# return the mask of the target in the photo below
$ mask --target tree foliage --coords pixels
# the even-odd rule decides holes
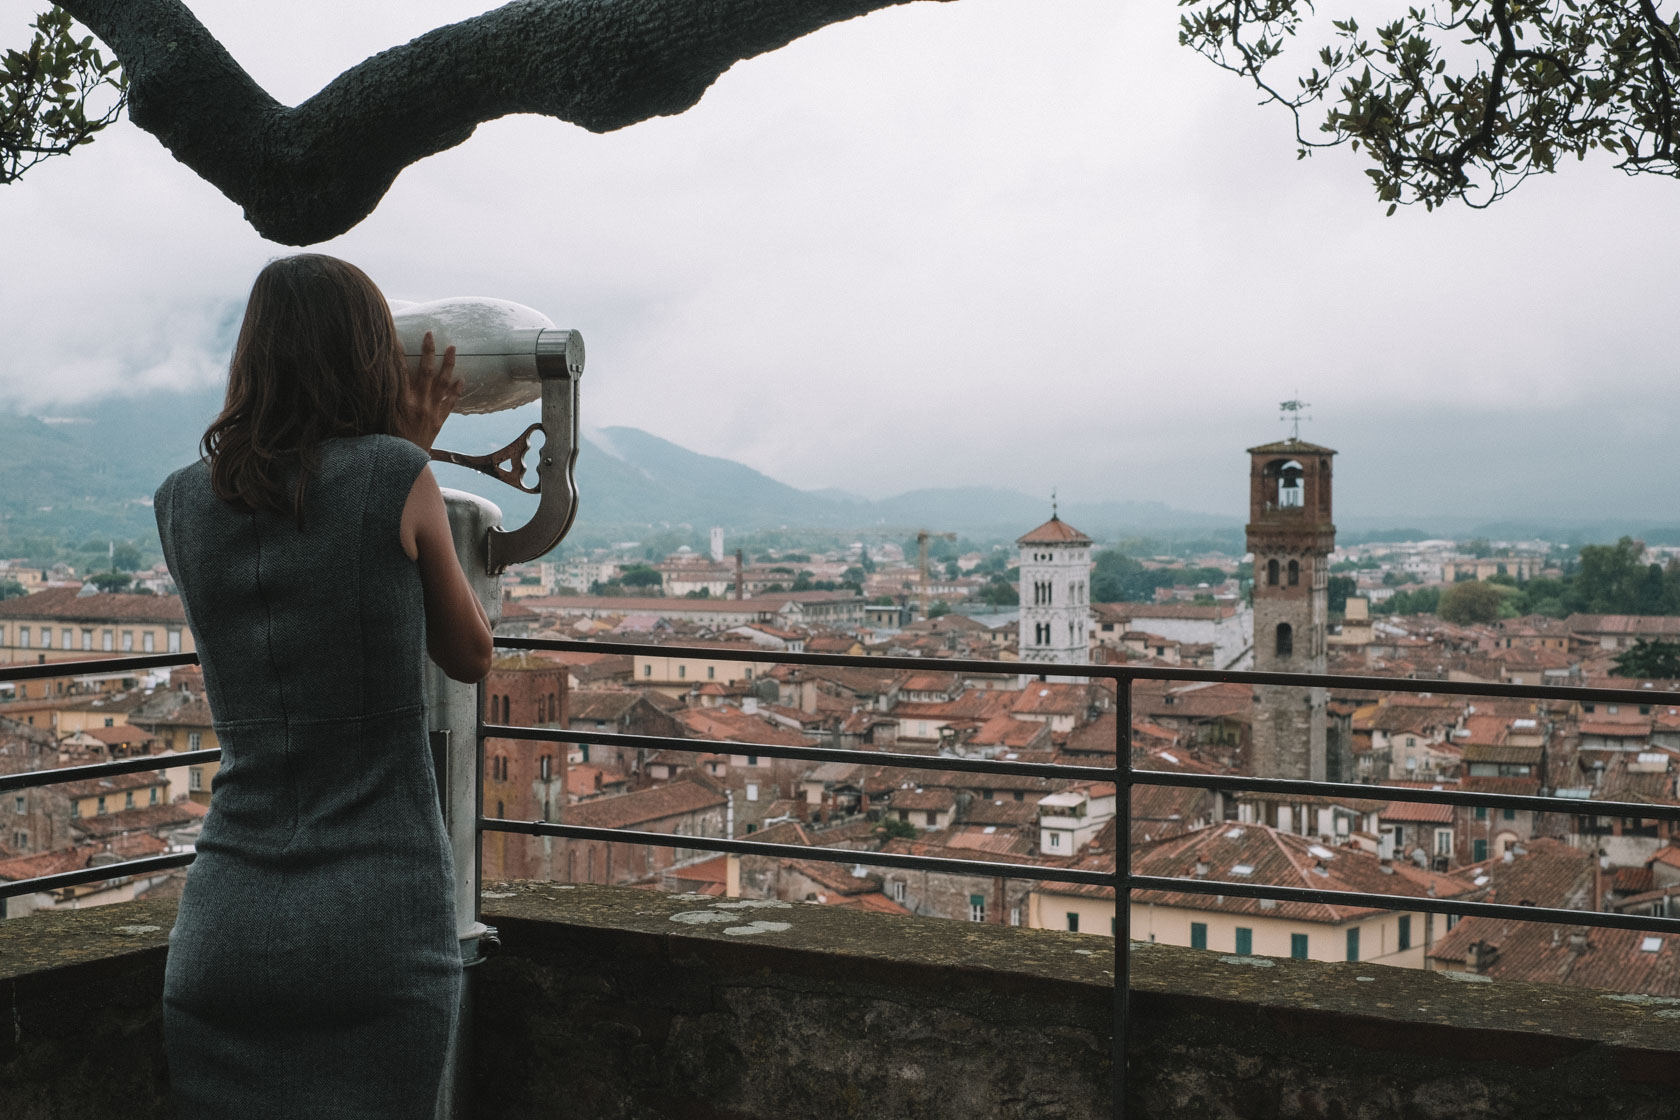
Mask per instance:
[[[1493,622],[1501,616],[1501,608],[1507,592],[1496,585],[1478,581],[1455,583],[1440,594],[1438,612],[1442,620],[1461,625]]]
[[[35,19],[31,42],[24,50],[7,49],[0,57],[0,184],[10,183],[42,160],[71,152],[116,120],[125,103],[125,85],[117,59],[107,61],[90,36],[75,36],[70,14],[55,6]]]
[[[1350,4],[1344,18],[1320,19],[1311,0],[1182,0],[1180,41],[1219,65],[1252,81],[1266,100],[1292,113],[1301,158],[1318,148],[1346,144],[1365,153],[1375,166],[1365,171],[1388,208],[1421,202],[1429,209],[1455,198],[1477,207],[1489,205],[1532,174],[1554,171],[1561,159],[1602,149],[1625,172],[1680,176],[1680,15],[1663,12],[1658,0],[1445,0],[1426,2],[1363,27]],[[1305,34],[1321,42],[1310,62],[1290,70],[1282,60],[1288,46]]]
[[[1670,642],[1658,640],[1637,639],[1634,645],[1618,654],[1614,661],[1617,675],[1636,678],[1659,679],[1680,679],[1680,642]]]
[[[1097,553],[1090,585],[1090,597],[1094,602],[1152,601],[1156,588],[1206,583],[1216,587],[1228,579],[1225,572],[1217,568],[1205,567],[1170,568],[1147,568],[1139,561],[1114,548]]]

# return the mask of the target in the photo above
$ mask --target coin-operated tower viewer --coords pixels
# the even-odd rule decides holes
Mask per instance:
[[[1334,450],[1293,438],[1251,448],[1250,515],[1246,530],[1248,548],[1253,555],[1253,624],[1254,668],[1262,672],[1326,673],[1329,556],[1334,546],[1331,479]],[[1266,685],[1256,687],[1252,761],[1256,776],[1317,780],[1327,780],[1327,695],[1324,689]]]

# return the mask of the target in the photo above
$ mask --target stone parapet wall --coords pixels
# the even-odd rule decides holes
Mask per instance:
[[[750,904],[621,888],[511,882],[486,886],[486,919],[501,928],[504,948],[477,970],[475,1091],[482,1120],[572,1116],[601,1120],[784,1120],[791,1117],[1068,1120],[1111,1116],[1108,1063],[1113,942],[1100,936],[888,916],[813,905]],[[1680,1114],[1680,1002],[1373,966],[1237,957],[1157,945],[1135,947],[1129,1116],[1134,1120],[1393,1120],[1657,1120]],[[169,1114],[158,1001],[172,904],[162,899],[0,921],[0,1114],[8,1120],[164,1120]]]

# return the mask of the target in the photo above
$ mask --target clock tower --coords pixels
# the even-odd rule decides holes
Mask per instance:
[[[1248,548],[1253,556],[1253,628],[1254,668],[1262,672],[1326,673],[1327,595],[1329,559],[1335,536],[1331,502],[1332,450],[1303,441],[1296,437],[1251,448],[1250,513],[1246,531]],[[1324,689],[1257,685],[1252,758],[1255,776],[1326,780],[1327,696]]]

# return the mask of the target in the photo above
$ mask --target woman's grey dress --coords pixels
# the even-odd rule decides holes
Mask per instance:
[[[399,544],[400,519],[408,493],[429,456],[407,440],[379,435],[327,441],[307,488],[303,530],[294,517],[239,511],[215,497],[203,461],[176,472],[158,489],[155,506],[163,547],[199,651],[223,760],[170,940],[164,995],[164,1023],[171,1080],[182,1120],[430,1119],[457,1010],[461,970],[453,907],[452,865],[428,750],[423,693],[425,623],[419,571]]]

